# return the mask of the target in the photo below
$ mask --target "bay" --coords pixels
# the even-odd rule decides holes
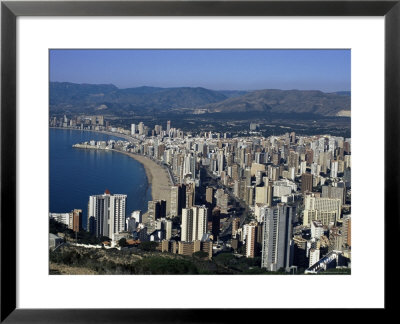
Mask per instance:
[[[98,141],[119,140],[118,137],[100,133],[85,131],[49,128],[49,207],[51,213],[64,213],[69,212],[73,209],[82,209],[83,215],[83,225],[86,229],[87,207],[90,195],[103,194],[107,188],[113,194],[127,194],[126,216],[135,210],[147,211],[147,203],[151,198],[151,188],[148,184],[144,166],[132,158],[118,152],[99,150],[72,148],[73,144],[94,140]]]

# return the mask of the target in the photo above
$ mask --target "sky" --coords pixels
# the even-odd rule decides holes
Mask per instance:
[[[304,90],[320,90],[324,92],[345,91],[351,91],[351,50],[241,50],[235,49],[229,50],[130,50],[126,49],[114,50],[97,50],[92,49],[82,50],[62,50],[54,49],[49,52],[50,60],[50,81],[98,84],[113,84],[120,88],[126,88],[142,86],[169,87],[202,87],[214,90],[247,90],[276,89],[289,90],[293,89]]]

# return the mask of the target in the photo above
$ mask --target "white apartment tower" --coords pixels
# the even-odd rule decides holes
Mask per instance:
[[[254,258],[255,254],[255,247],[256,235],[256,231],[257,225],[255,224],[248,224],[246,234],[246,257],[249,258]]]
[[[183,208],[182,211],[181,237],[181,241],[188,242],[196,241],[197,240],[201,240],[202,236],[207,232],[207,208],[204,206],[194,206],[191,208]]]
[[[98,237],[105,236],[112,238],[114,234],[124,231],[125,227],[126,199],[128,195],[118,194],[111,194],[107,189],[103,195],[94,195],[89,197],[88,210],[88,220],[87,229]]]

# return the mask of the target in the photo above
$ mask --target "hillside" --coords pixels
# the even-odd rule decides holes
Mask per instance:
[[[136,114],[148,115],[158,112],[168,112],[172,110],[176,113],[240,113],[267,112],[283,114],[295,113],[300,114],[314,114],[324,116],[350,116],[350,92],[325,93],[320,91],[283,90],[260,90],[254,91],[226,90],[218,91],[201,88],[181,87],[177,88],[143,87],[120,89],[111,84],[77,84],[65,82],[50,82],[50,113],[99,113],[109,115],[120,116]]]
[[[71,112],[95,112],[101,110],[108,114],[123,114],[131,112],[152,112],[153,110],[164,111],[175,108],[194,108],[208,104],[225,100],[228,97],[219,92],[198,87],[194,88],[185,87],[175,88],[140,87],[136,88],[119,89],[113,85],[94,85],[52,82],[50,82],[50,110],[53,111],[67,110]]]
[[[221,102],[210,104],[202,107],[206,112],[213,113],[220,112],[224,113],[231,112],[257,112],[286,113],[309,113],[326,116],[336,116],[343,111],[350,111],[350,96],[334,93],[324,93],[320,91],[281,90],[261,90],[254,91],[239,97],[229,98]]]

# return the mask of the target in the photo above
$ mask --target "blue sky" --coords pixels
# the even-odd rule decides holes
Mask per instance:
[[[88,50],[50,50],[50,81],[101,84],[113,84],[120,88],[144,86],[171,87],[203,87],[216,90],[295,89],[304,90],[320,90],[325,92],[342,91],[349,91],[351,84],[351,50],[171,50]]]

